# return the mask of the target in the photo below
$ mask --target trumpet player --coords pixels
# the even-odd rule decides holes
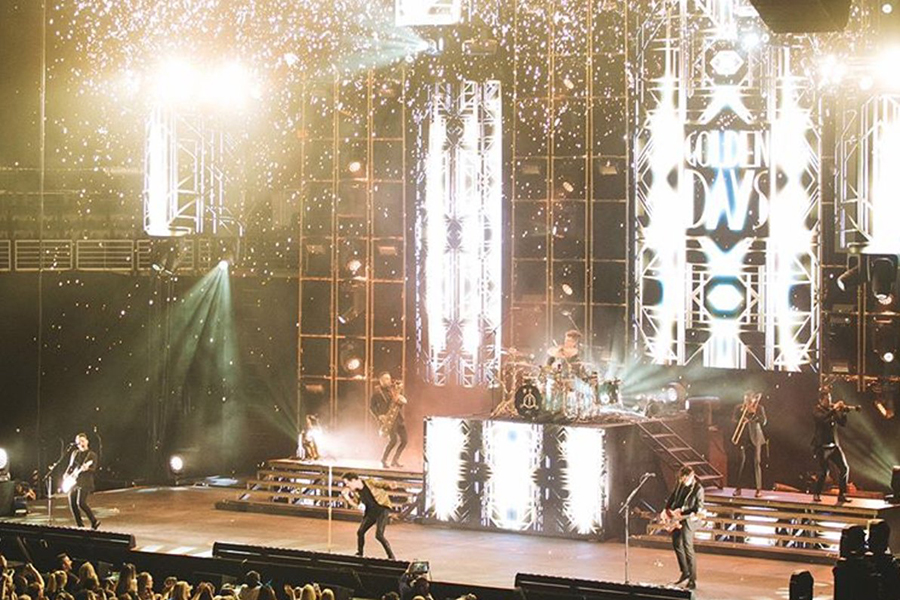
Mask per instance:
[[[399,386],[393,381],[390,372],[384,372],[379,377],[379,383],[370,400],[370,409],[377,421],[382,427],[383,433],[388,439],[381,460],[383,468],[396,467],[403,467],[399,461],[402,453],[408,443],[408,436],[403,413],[403,408],[407,401],[400,391]],[[396,447],[392,463],[388,462],[392,451]]]
[[[755,497],[759,498],[762,494],[762,448],[767,442],[764,431],[767,421],[765,409],[761,402],[761,393],[745,391],[741,405],[736,405],[731,419],[735,425],[735,430],[732,441],[740,449],[740,464],[734,492],[734,496],[740,496],[742,492],[742,486],[744,471],[747,461],[748,451],[752,452],[756,492]]]
[[[814,411],[815,430],[813,439],[814,455],[818,462],[819,472],[815,483],[813,501],[820,502],[822,493],[830,464],[836,468],[836,479],[839,489],[837,503],[844,503],[848,501],[846,495],[848,486],[849,470],[847,461],[838,441],[837,426],[846,426],[848,413],[853,410],[859,410],[858,406],[848,405],[841,400],[833,403],[830,390],[823,388],[819,394],[819,399]]]

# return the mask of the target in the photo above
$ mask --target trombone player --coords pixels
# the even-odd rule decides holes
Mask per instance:
[[[744,471],[747,461],[748,450],[753,453],[755,484],[756,490],[755,497],[759,498],[762,494],[762,448],[767,442],[763,429],[767,423],[767,418],[765,410],[761,403],[762,394],[758,392],[746,391],[741,404],[736,406],[733,412],[732,421],[735,425],[735,430],[731,442],[740,448],[740,464],[734,492],[734,496],[740,496],[742,492],[742,484]]]

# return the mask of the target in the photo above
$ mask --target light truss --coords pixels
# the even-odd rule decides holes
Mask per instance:
[[[419,317],[417,321],[420,351],[427,366],[427,379],[437,385],[457,384],[468,387],[495,382],[500,361],[502,293],[502,140],[500,83],[465,81],[458,85],[446,83],[435,85],[430,101],[423,195],[420,202],[417,238]]]
[[[665,0],[651,3],[642,27],[638,56],[639,105],[635,147],[637,231],[635,321],[643,352],[656,363],[682,365],[697,361],[708,367],[743,369],[753,362],[767,369],[794,371],[817,366],[818,312],[819,137],[811,114],[815,103],[802,61],[805,50],[796,41],[782,45],[761,43],[761,23],[745,0],[696,1]]]
[[[161,105],[154,108],[147,122],[144,167],[143,211],[145,232],[153,236],[173,236],[199,234],[215,234],[243,235],[243,228],[240,220],[232,210],[240,204],[240,187],[235,174],[241,170],[233,138],[221,128],[212,126],[202,115],[183,112]]]
[[[838,142],[839,238],[841,249],[884,254],[900,254],[900,237],[897,233],[897,225],[900,221],[900,171],[897,167],[897,158],[900,154],[900,95],[889,93],[876,93],[862,98],[852,96],[842,110],[842,126]]]

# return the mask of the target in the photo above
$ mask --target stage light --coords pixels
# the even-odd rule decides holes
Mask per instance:
[[[563,181],[562,183],[562,187],[567,193],[571,193],[575,190],[574,186],[571,182],[567,181]]]
[[[889,363],[893,362],[895,358],[895,354],[894,352],[889,350],[889,351],[884,352],[881,356],[882,360],[887,363]]]
[[[896,66],[900,61],[900,46],[894,46],[883,51],[876,61],[875,68],[876,75],[883,87],[893,88],[897,88],[900,83],[900,78],[898,78]]]
[[[229,261],[224,259],[219,261],[218,265],[218,269],[221,271],[227,271],[229,267]]]
[[[567,296],[572,296],[574,293],[574,289],[569,283],[565,282],[561,284],[561,289],[563,293]]]
[[[8,454],[6,450],[0,447],[0,481],[7,481],[10,479],[9,468],[9,459]]]
[[[349,163],[347,167],[349,172],[354,173],[358,173],[362,168],[362,164],[359,160],[354,160]]]
[[[573,90],[575,86],[574,82],[567,76],[565,76],[563,80],[563,85],[569,90]]]
[[[353,257],[348,260],[345,264],[345,268],[353,278],[354,277],[358,276],[359,272],[362,268],[363,264],[359,258]]]
[[[240,108],[245,104],[252,86],[251,78],[245,67],[238,63],[233,62],[222,65],[215,69],[205,77],[203,82],[201,100],[214,104],[222,108]]]
[[[345,375],[357,378],[363,377],[364,363],[364,354],[357,342],[346,340],[340,343],[339,356],[339,363]]]
[[[745,50],[752,50],[758,47],[762,43],[762,39],[756,31],[746,33],[742,40],[742,44]]]
[[[883,2],[881,9],[884,14],[892,14],[894,10],[893,4],[889,2],[885,2],[884,4]]]
[[[836,284],[839,289],[844,292],[857,286],[861,280],[860,270],[859,266],[854,266],[849,268],[836,279]]]
[[[891,488],[893,495],[893,503],[900,503],[900,466],[895,465],[892,469],[891,482]]]
[[[184,460],[180,455],[172,455],[169,460],[169,467],[172,473],[177,475],[182,473],[185,465]]]
[[[894,300],[894,290],[897,277],[898,262],[896,256],[878,255],[880,256],[869,256],[870,281],[872,293],[879,304],[886,306],[890,305]]]
[[[881,415],[884,418],[889,420],[894,418],[895,414],[895,406],[893,398],[882,398],[880,397],[875,399],[874,403],[875,407]]]
[[[664,389],[664,396],[666,401],[670,403],[684,403],[687,397],[687,391],[684,385],[678,382],[673,382],[666,385]]]

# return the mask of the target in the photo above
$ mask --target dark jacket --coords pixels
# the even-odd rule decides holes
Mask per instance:
[[[685,486],[678,482],[667,500],[665,508],[669,510],[680,510],[684,516],[696,514],[704,509],[705,495],[703,487],[696,478],[691,486]],[[682,525],[687,528],[693,527],[693,522],[690,520],[685,520]]]
[[[743,445],[748,441],[755,446],[761,446],[765,444],[766,440],[763,428],[767,423],[767,418],[764,406],[759,405],[755,414],[748,415],[749,421],[738,441],[738,445]],[[740,419],[743,409],[743,403],[736,405],[732,417],[732,423],[737,424]]]
[[[374,391],[370,399],[369,410],[375,415],[379,417],[388,413],[392,405],[393,399],[390,391],[379,386]],[[397,424],[404,424],[404,418],[402,406],[396,421]]]
[[[833,445],[839,445],[836,428],[838,425],[845,426],[847,422],[847,413],[842,411],[835,410],[831,407],[824,407],[820,404],[817,404],[814,410],[815,432],[814,430],[813,444],[814,448],[819,449]]]
[[[95,489],[95,472],[98,466],[98,455],[92,450],[81,451],[76,449],[72,452],[66,473],[69,474],[86,462],[92,461],[92,465],[77,476],[77,486],[88,492],[93,492]]]

